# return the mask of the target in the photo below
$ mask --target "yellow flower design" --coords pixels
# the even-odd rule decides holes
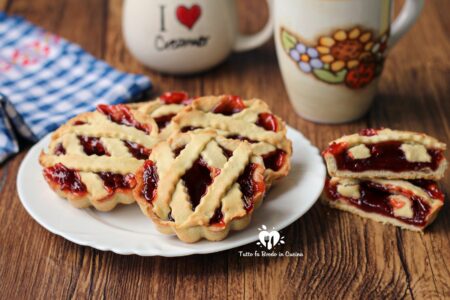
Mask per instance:
[[[363,31],[357,27],[356,27],[348,31],[340,30],[336,31],[332,37],[325,36],[319,39],[319,44],[316,48],[320,54],[321,59],[325,64],[329,64],[332,71],[338,72],[345,68],[351,69],[357,67],[363,58],[371,55],[371,50],[374,44],[372,40],[372,33]]]

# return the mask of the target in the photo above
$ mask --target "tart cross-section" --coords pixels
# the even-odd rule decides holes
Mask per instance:
[[[220,96],[212,96],[197,98],[173,119],[173,125],[176,130],[183,132],[199,132],[206,130],[214,129],[221,135],[231,139],[246,141],[251,145],[253,155],[262,156],[265,169],[265,176],[266,182],[269,186],[276,180],[287,175],[290,168],[290,159],[292,152],[291,142],[286,136],[286,127],[283,121],[272,113],[266,103],[258,99],[244,100],[237,96],[224,95]]]
[[[135,201],[131,191],[136,185],[135,172],[150,155],[152,148],[157,141],[157,127],[152,118],[134,111],[123,105],[99,105],[96,111],[81,114],[70,120],[53,133],[48,150],[41,152],[39,161],[43,168],[44,178],[55,192],[75,206],[81,208],[93,205],[97,210],[107,211],[112,209],[119,203],[128,204]]]
[[[227,139],[218,135],[213,131],[204,131],[200,133],[181,133],[174,135],[167,141],[163,141],[154,147],[149,158],[136,174],[137,186],[134,191],[135,197],[143,212],[152,219],[160,231],[167,234],[175,233],[183,242],[195,242],[203,238],[210,240],[222,240],[227,236],[230,230],[241,230],[247,226],[254,211],[261,203],[266,189],[264,179],[264,170],[262,158],[252,154],[251,144],[245,141]]]
[[[412,180],[408,181],[400,180],[374,179],[354,179],[333,177],[327,180],[322,199],[330,206],[381,222],[395,225],[407,229],[417,231],[421,231],[433,221],[444,204],[444,196],[437,186],[435,182],[427,180]]]
[[[356,134],[348,135],[331,142],[329,146],[323,153],[330,175],[338,177],[364,178],[368,177],[375,178],[406,179],[425,179],[438,180],[442,178],[447,166],[447,161],[444,155],[446,145],[427,135],[420,133],[387,129],[366,129]]]

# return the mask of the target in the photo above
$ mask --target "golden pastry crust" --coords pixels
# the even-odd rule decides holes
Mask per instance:
[[[287,175],[290,169],[290,160],[292,153],[292,145],[290,140],[286,136],[286,126],[282,119],[272,114],[267,104],[261,100],[257,99],[247,100],[238,100],[241,106],[240,111],[230,114],[225,114],[214,112],[222,103],[232,96],[223,95],[221,96],[208,96],[195,99],[192,104],[179,113],[173,120],[173,128],[177,131],[183,131],[201,132],[205,130],[213,129],[220,135],[230,138],[240,139],[249,141],[255,155],[259,156],[266,157],[273,153],[283,153],[283,159],[280,167],[275,170],[265,165],[265,179],[268,187],[275,181]],[[275,124],[276,130],[269,130],[257,125],[259,121],[260,116],[267,116]]]
[[[398,208],[392,207],[393,216],[384,215],[374,212],[367,211],[351,203],[348,198],[353,198],[357,201],[362,194],[355,191],[359,189],[362,181],[357,179],[351,179],[332,177],[329,181],[321,197],[322,202],[332,207],[355,214],[364,218],[368,218],[383,223],[391,224],[402,228],[414,231],[422,231],[434,221],[443,206],[443,195],[436,187],[434,191],[436,195],[440,195],[440,197],[434,196],[422,187],[408,181],[400,180],[374,179],[370,180],[366,179],[363,181],[368,181],[377,184],[381,186],[391,193],[391,197],[400,197],[405,200],[410,202],[409,206],[404,203]],[[425,218],[425,223],[421,225],[408,223],[400,219],[406,215],[410,218],[412,217],[412,197],[419,199],[428,205],[429,209]],[[338,191],[337,198],[329,193],[328,186],[334,186]],[[407,208],[407,210],[411,210],[410,214],[404,210],[401,211],[401,215],[396,215],[395,211],[402,208]],[[339,192],[340,185],[347,187]],[[348,191],[353,188],[355,189],[352,193]],[[347,194],[343,195],[344,191]]]
[[[135,201],[132,190],[117,190],[114,194],[101,198],[95,198],[90,195],[80,196],[66,191],[61,189],[59,185],[51,181],[46,180],[49,185],[57,195],[68,200],[71,205],[77,208],[87,208],[92,206],[101,211],[110,211],[114,209],[118,204],[122,204],[126,205],[134,203]]]
[[[354,206],[352,206],[338,199],[337,201],[332,201],[325,196],[321,196],[322,203],[323,203],[333,208],[348,212],[358,216],[362,218],[370,219],[384,224],[388,224],[396,226],[406,230],[422,232],[424,228],[422,228],[404,223],[397,220],[397,219],[379,215],[379,214],[367,212],[360,209]]]
[[[171,119],[184,109],[192,101],[186,93],[182,92],[175,92],[183,95],[185,99],[181,98],[177,101],[168,101],[166,98],[173,93],[169,92],[162,95],[162,96],[150,101],[144,102],[127,104],[128,107],[150,117],[155,120],[158,125],[159,129],[159,138],[163,140],[167,139],[174,131],[173,124],[171,121]]]
[[[344,136],[329,143],[329,147],[323,153],[330,176],[337,177],[362,178],[377,178],[400,179],[422,179],[439,180],[443,177],[448,165],[446,158],[442,154],[442,158],[438,163],[438,167],[434,170],[428,167],[424,167],[420,169],[403,171],[382,170],[373,170],[371,169],[357,172],[349,170],[339,169],[334,154],[329,150],[338,145],[346,149],[355,149],[361,145],[376,144],[386,142],[402,142],[401,151],[407,150],[412,151],[418,148],[430,149],[437,150],[442,152],[446,150],[446,145],[432,137],[422,133],[385,129],[376,130],[374,129],[367,129],[355,134]],[[423,158],[423,153],[412,153],[412,155],[407,155],[411,153],[404,153],[408,157],[411,156],[421,162],[426,161],[428,157]],[[363,155],[363,150],[360,154]]]
[[[345,143],[351,146],[361,144],[369,144],[378,143],[386,141],[391,141],[412,142],[424,145],[428,148],[433,148],[443,150],[447,149],[445,144],[430,136],[423,133],[408,131],[394,130],[387,128],[381,129],[370,129],[364,130],[358,133],[353,134],[344,136],[338,139],[331,142],[330,144],[335,143]],[[372,131],[367,134],[367,130]]]
[[[130,152],[129,145],[139,147],[149,152],[157,141],[157,126],[151,118],[138,112],[131,112],[132,118],[144,127],[145,131],[136,127],[117,124],[101,111],[95,111],[81,114],[68,121],[53,133],[49,147],[47,151],[42,151],[39,158],[40,163],[44,169],[44,176],[49,185],[58,195],[69,200],[72,205],[81,208],[92,206],[101,211],[107,211],[113,209],[118,203],[129,204],[134,202],[132,189],[122,188],[110,189],[106,187],[104,180],[117,180],[110,176],[123,176],[124,180],[129,180],[130,184],[133,182],[135,173],[145,160],[141,157],[136,157]],[[60,184],[45,176],[55,166],[67,168],[85,187],[86,191],[78,193],[66,189],[62,189]],[[82,141],[94,147],[101,145],[102,153],[86,153]]]
[[[327,156],[325,159],[330,176],[356,178],[364,179],[365,178],[375,178],[400,179],[410,180],[415,179],[424,179],[433,180],[437,181],[443,178],[448,165],[447,161],[445,160],[439,165],[438,169],[434,171],[429,169],[424,170],[420,171],[412,171],[398,172],[381,170],[373,171],[354,172],[345,170],[337,170],[336,162],[333,157]]]
[[[155,146],[149,159],[144,166],[140,168],[137,174],[137,185],[134,191],[135,198],[144,214],[151,218],[162,233],[171,234],[175,233],[180,240],[191,243],[203,238],[213,241],[222,240],[227,236],[230,230],[241,230],[247,226],[255,208],[259,207],[265,193],[265,186],[263,174],[264,170],[261,158],[252,154],[252,150],[250,144],[244,141],[232,140],[219,136],[213,131],[205,131],[201,133],[179,133],[174,135],[167,141],[163,141]],[[205,186],[202,195],[192,193],[192,187],[185,182],[190,179],[183,176],[196,176],[189,171],[200,166],[208,173],[211,181]],[[250,183],[251,199],[246,198],[249,194],[241,190],[240,181],[242,177],[248,175]],[[202,183],[198,177],[193,184],[198,188]]]

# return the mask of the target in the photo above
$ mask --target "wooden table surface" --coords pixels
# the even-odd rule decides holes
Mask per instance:
[[[287,241],[282,250],[302,252],[305,256],[298,258],[240,258],[237,250],[252,251],[257,249],[255,243],[236,249],[214,254],[174,258],[123,256],[76,245],[48,232],[34,221],[23,208],[16,193],[16,177],[18,168],[26,150],[2,165],[0,171],[0,299],[47,298],[121,298],[128,296],[135,298],[173,298],[188,299],[196,297],[218,299],[287,298],[412,298],[450,298],[450,209],[447,203],[436,221],[424,235],[405,231],[330,209],[318,203],[298,221],[282,231]],[[339,126],[317,125],[301,119],[294,114],[283,85],[272,41],[252,52],[233,55],[224,63],[208,73],[181,78],[161,75],[145,68],[136,61],[125,48],[121,32],[121,0],[115,0],[13,0],[0,0],[0,9],[23,16],[48,30],[80,44],[90,52],[122,70],[144,73],[151,77],[155,85],[154,95],[167,90],[185,90],[194,95],[230,93],[248,97],[262,97],[270,103],[274,111],[299,130],[321,149],[331,140],[366,127],[389,127],[427,132],[450,145],[450,62],[449,58],[450,48],[450,0],[427,1],[425,9],[417,24],[391,53],[386,64],[376,102],[367,116],[359,121]],[[240,1],[243,18],[241,26],[245,32],[256,31],[263,23],[268,12],[260,6],[261,0]],[[450,190],[450,175],[440,184],[448,198]]]

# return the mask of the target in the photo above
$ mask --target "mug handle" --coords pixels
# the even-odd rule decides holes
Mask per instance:
[[[250,35],[245,35],[238,33],[236,41],[232,51],[241,52],[251,50],[260,46],[270,39],[272,35],[273,31],[274,24],[273,11],[273,0],[267,0],[269,14],[267,23],[262,30],[254,34]]]
[[[424,0],[407,0],[404,5],[400,13],[392,25],[391,34],[389,41],[390,47],[393,47],[403,36],[411,27],[415,23],[421,12],[424,6]]]

